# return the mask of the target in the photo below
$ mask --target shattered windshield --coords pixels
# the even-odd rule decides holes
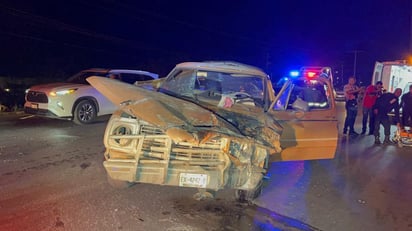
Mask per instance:
[[[163,84],[160,90],[164,92],[178,96],[187,97],[202,101],[203,100],[207,101],[213,100],[217,101],[221,100],[222,96],[229,95],[234,95],[241,98],[248,98],[252,99],[259,104],[263,102],[264,90],[263,78],[259,76],[255,76],[246,74],[230,73],[212,71],[196,70],[175,70]]]

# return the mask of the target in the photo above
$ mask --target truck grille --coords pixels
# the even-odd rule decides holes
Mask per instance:
[[[203,188],[217,189],[222,188],[226,183],[225,178],[228,167],[230,168],[230,158],[225,152],[230,141],[226,138],[215,138],[203,144],[196,144],[185,142],[174,143],[172,139],[162,130],[143,121],[135,118],[125,117],[112,119],[109,123],[110,129],[110,134],[106,138],[105,143],[107,150],[105,153],[106,160],[103,164],[111,178],[132,182],[140,182],[156,184]],[[186,178],[191,178],[186,174],[193,174],[195,181],[206,176],[207,182],[203,182],[202,184],[186,183]],[[230,184],[243,185],[244,181],[237,180]]]
[[[177,144],[172,141],[162,130],[153,126],[145,124],[140,124],[138,135],[125,134],[121,135],[116,132],[112,133],[111,139],[113,144],[112,148],[119,150],[119,148],[125,151],[130,155],[137,154],[139,160],[146,160],[169,161],[176,163],[189,163],[192,165],[210,165],[215,166],[224,163],[225,159],[223,151],[222,151],[225,146],[225,139],[215,139],[202,144],[196,145],[186,142],[180,142]],[[127,144],[122,146],[120,143]],[[115,129],[112,131],[116,131],[120,129]],[[132,140],[136,140],[136,142],[132,142]]]
[[[27,101],[31,102],[40,103],[48,103],[48,98],[46,94],[42,92],[33,91],[29,91],[27,94]]]
[[[208,142],[199,146],[194,146],[189,143],[181,143],[173,145],[171,155],[171,159],[183,160],[198,161],[212,161],[210,162],[220,161],[220,154],[222,153],[221,148],[221,144],[220,140],[215,142]]]
[[[140,135],[155,135],[153,138],[145,137],[143,141],[142,152],[148,155],[143,155],[146,157],[154,157],[157,159],[166,159],[169,154],[169,160],[174,160],[195,162],[202,161],[219,162],[222,160],[220,156],[222,152],[221,149],[221,140],[210,141],[200,145],[194,145],[190,143],[185,142],[181,142],[178,144],[173,143],[170,138],[165,135],[163,131],[153,126],[147,125],[142,125],[140,128]]]

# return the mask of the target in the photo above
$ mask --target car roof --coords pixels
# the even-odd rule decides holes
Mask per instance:
[[[138,74],[150,76],[154,79],[158,79],[159,77],[159,75],[155,73],[153,73],[146,71],[139,70],[123,69],[113,69],[95,68],[92,68],[88,69],[82,71],[84,72],[88,72],[107,73],[112,73],[117,74],[121,73],[134,74]]]
[[[88,69],[82,70],[82,72],[96,72],[105,73],[109,72],[110,69],[98,68],[92,68]]]
[[[235,73],[244,74],[248,74],[261,76],[268,77],[268,75],[260,69],[256,67],[236,62],[230,61],[207,61],[205,62],[186,62],[176,65],[176,68],[198,69],[207,70],[218,71]]]
[[[146,71],[138,70],[121,69],[112,69],[108,72],[111,73],[122,73],[135,74],[139,74],[146,75],[150,76],[155,79],[158,79],[159,75],[157,74]]]

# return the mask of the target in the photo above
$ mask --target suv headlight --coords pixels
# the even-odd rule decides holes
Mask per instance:
[[[59,96],[63,95],[67,95],[72,93],[76,91],[78,89],[76,88],[72,89],[70,89],[57,91],[51,92],[48,94],[51,96],[55,96],[59,95]]]

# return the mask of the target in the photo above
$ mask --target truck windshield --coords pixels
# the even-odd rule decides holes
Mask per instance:
[[[262,103],[264,94],[263,81],[263,77],[243,74],[198,70],[175,70],[162,85],[160,89],[161,91],[175,95],[197,99],[200,97],[208,98],[210,100],[220,100],[222,95],[237,93],[241,94],[245,97],[249,97]]]

